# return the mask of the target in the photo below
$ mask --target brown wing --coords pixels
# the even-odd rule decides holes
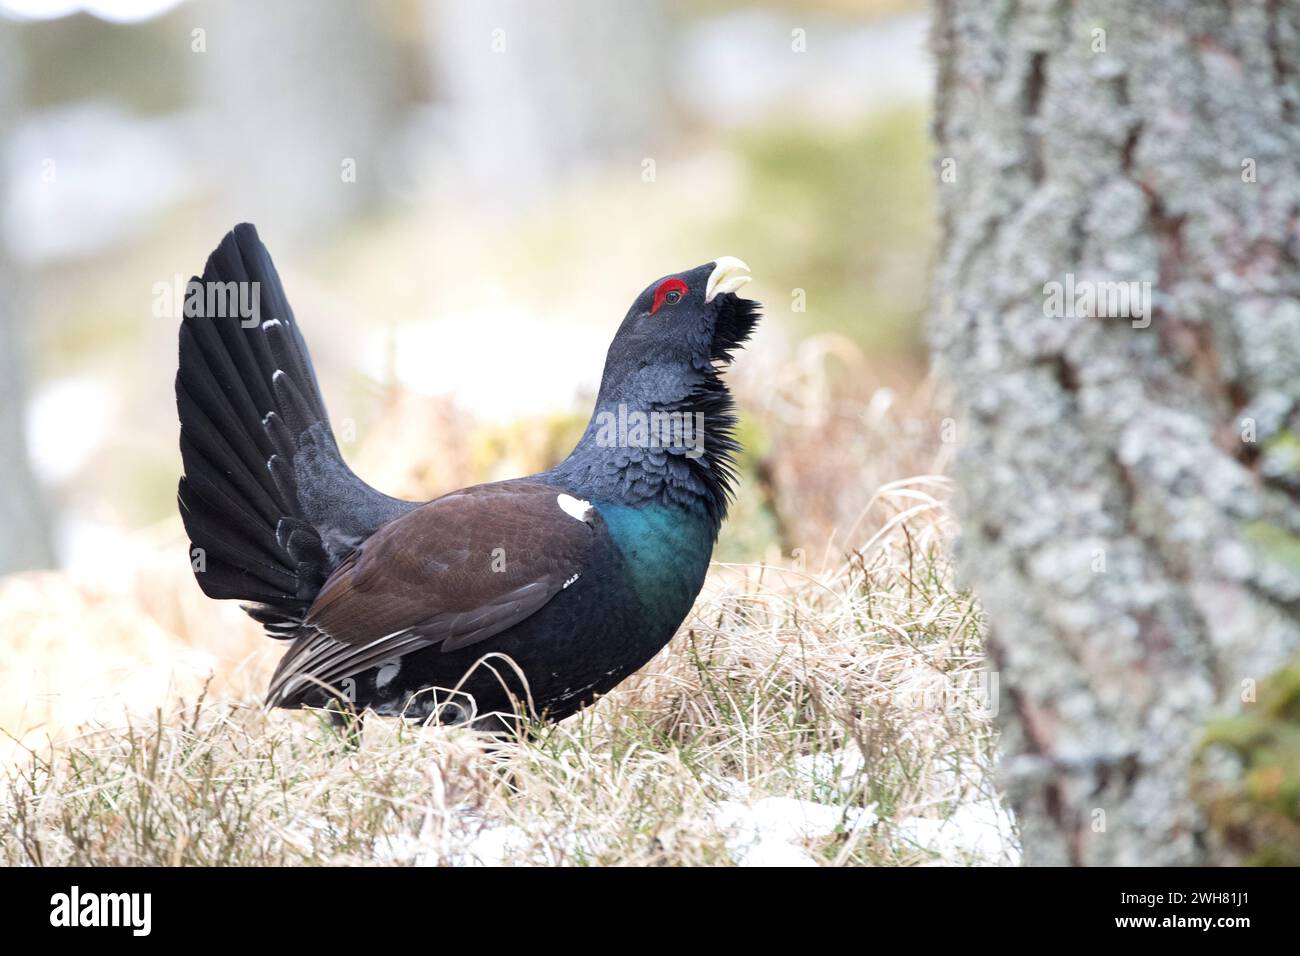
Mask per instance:
[[[278,665],[268,693],[268,702],[282,704],[313,686],[335,686],[341,679],[435,642],[450,652],[498,634],[537,611],[581,574],[602,523],[596,511],[556,487],[533,482],[515,481],[474,487],[439,498],[390,522],[368,539],[332,573],[310,608],[305,622],[316,630],[298,639]]]

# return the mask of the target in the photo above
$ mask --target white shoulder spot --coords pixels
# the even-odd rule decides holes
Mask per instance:
[[[579,499],[565,493],[560,493],[556,499],[559,506],[565,513],[578,520],[585,521],[592,508],[591,504],[587,501]]]
[[[382,690],[395,679],[401,670],[402,663],[401,658],[384,662],[377,672],[375,680],[377,689]]]

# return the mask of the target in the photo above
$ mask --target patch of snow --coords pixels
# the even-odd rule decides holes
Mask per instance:
[[[530,839],[525,831],[514,825],[491,821],[474,812],[462,811],[452,814],[446,841],[437,840],[431,818],[426,819],[419,833],[402,832],[386,836],[375,848],[376,862],[404,865],[425,866],[451,865],[476,867],[494,867],[514,864],[527,865],[544,865],[547,861],[537,854],[529,855]]]
[[[532,862],[524,860],[524,854],[530,844],[528,834],[517,826],[506,824],[482,826],[469,842],[457,848],[454,855],[456,864],[470,866],[502,866],[512,862]]]
[[[873,809],[845,808],[785,797],[765,797],[750,803],[734,800],[721,800],[714,812],[714,824],[724,833],[728,850],[739,866],[815,866],[817,861],[800,845],[809,840],[829,836],[839,828],[853,828],[875,822]]]
[[[1015,821],[1011,812],[994,801],[960,803],[956,809],[947,819],[916,817],[906,818],[895,823],[895,830],[901,839],[921,849],[927,850],[938,855],[931,865],[1019,865],[1020,854],[1015,835]]]
[[[815,795],[823,798],[848,797],[861,785],[865,784],[865,761],[860,751],[855,748],[846,748],[836,752],[822,752],[800,756],[795,759],[795,776],[797,781],[812,789]]]
[[[762,839],[744,852],[737,860],[738,865],[744,867],[817,867],[817,863],[808,852],[789,843],[777,840]]]

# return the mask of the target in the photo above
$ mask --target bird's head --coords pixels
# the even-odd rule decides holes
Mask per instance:
[[[686,507],[702,507],[716,533],[726,513],[735,476],[735,406],[719,372],[751,334],[760,316],[760,305],[735,293],[749,281],[748,267],[735,257],[723,257],[702,266],[655,280],[635,299],[610,345],[595,409],[583,437],[568,458],[546,473],[552,480],[591,499],[618,501],[658,499]]]
[[[717,367],[730,363],[733,352],[749,338],[760,317],[760,305],[735,293],[750,281],[749,268],[736,257],[725,256],[687,271],[662,277],[646,287],[630,307],[617,332],[608,353],[601,391],[602,403],[615,401],[641,408],[665,408],[684,402],[706,380],[717,380]]]

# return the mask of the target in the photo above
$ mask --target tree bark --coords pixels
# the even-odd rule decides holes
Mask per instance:
[[[1190,772],[1204,726],[1211,717],[1252,707],[1253,687],[1300,647],[1300,340],[1300,7],[1293,2],[1003,0],[985,3],[936,0],[933,42],[938,72],[935,129],[942,229],[930,329],[937,370],[951,383],[956,411],[959,562],[989,615],[988,653],[1000,679],[1001,780],[1020,818],[1026,863],[1124,865],[1234,862],[1236,853],[1214,837],[1191,793]],[[1050,282],[1079,289],[1107,282],[1150,282],[1150,319],[1052,303]]]

